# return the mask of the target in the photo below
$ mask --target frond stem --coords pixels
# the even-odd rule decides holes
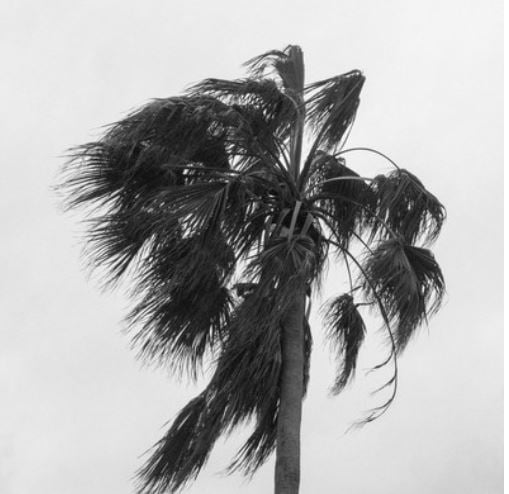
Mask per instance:
[[[398,371],[396,345],[390,325],[389,319],[381,300],[370,278],[367,274],[362,266],[352,254],[347,249],[343,249],[343,252],[355,263],[369,285],[376,300],[385,323],[386,328],[390,339],[391,347],[391,353],[386,362],[393,358],[394,368],[393,376],[388,382],[393,385],[393,391],[386,403],[374,409],[372,414],[365,419],[365,422],[370,422],[382,416],[388,409],[394,400],[397,392],[398,382]]]
[[[352,148],[349,148],[338,152],[332,156],[337,157],[343,154],[354,151],[364,151],[373,153],[378,155],[384,158],[385,159],[394,166],[397,170],[401,170],[401,169],[393,160],[383,153],[375,149],[367,147],[356,147]]]
[[[342,251],[342,252],[347,270],[348,278],[349,279],[350,291],[353,292],[353,283],[351,271],[349,264],[348,258],[344,251]]]

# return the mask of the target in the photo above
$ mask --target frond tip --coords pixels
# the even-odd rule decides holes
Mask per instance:
[[[339,355],[341,359],[342,365],[341,369],[332,388],[333,395],[341,392],[353,375],[356,367],[357,358],[360,347],[364,340],[366,328],[363,320],[351,295],[347,294],[343,294],[333,300],[328,309],[326,315],[326,322],[328,329],[328,336],[334,348],[339,351]]]
[[[219,432],[218,427],[220,423],[217,417],[211,417],[207,410],[206,394],[203,393],[191,401],[178,415],[169,431],[155,446],[151,457],[139,474],[142,481],[139,486],[138,494],[162,494],[166,492],[175,492],[185,485],[187,481],[195,478],[208,457]],[[208,418],[205,429],[204,421]]]
[[[272,50],[249,60],[245,64],[250,70],[252,75],[256,77],[261,77],[268,74],[275,76],[290,96],[294,96],[303,89],[304,83],[304,69],[303,54],[301,48],[295,45],[288,45],[284,51],[276,50]]]

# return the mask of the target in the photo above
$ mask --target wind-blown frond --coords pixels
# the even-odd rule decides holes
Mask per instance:
[[[65,179],[63,186],[70,207],[93,203],[126,206],[144,199],[168,186],[183,185],[194,182],[199,167],[205,168],[199,175],[200,181],[217,179],[217,174],[204,171],[228,171],[232,163],[247,159],[256,160],[267,159],[253,143],[258,138],[258,129],[249,127],[259,119],[258,126],[266,130],[267,122],[263,115],[263,108],[239,107],[235,108],[211,96],[190,95],[183,97],[156,100],[113,125],[102,139],[75,149],[71,160],[64,171]],[[189,170],[185,165],[195,164],[194,172]],[[241,125],[249,119],[248,125]]]
[[[131,265],[138,270],[151,259],[152,253],[163,245],[167,256],[174,257],[174,251],[181,251],[191,230],[196,234],[203,234],[214,226],[216,230],[221,226],[213,223],[223,204],[227,184],[219,182],[205,182],[182,186],[169,186],[163,191],[149,195],[143,203],[141,199],[129,207],[120,205],[108,212],[89,221],[89,244],[87,252],[94,266],[106,268],[110,283],[116,283]]]
[[[311,170],[310,182],[311,190],[315,190],[315,199],[319,206],[328,214],[331,221],[334,235],[342,247],[347,248],[353,233],[362,233],[364,222],[368,216],[366,210],[371,201],[370,197],[371,191],[367,183],[360,179],[358,174],[346,166],[343,159],[334,157],[324,152],[318,151]]]
[[[353,121],[359,104],[359,97],[365,78],[360,71],[355,70],[339,76],[308,85],[305,90],[309,95],[306,100],[307,116],[307,121],[314,131],[316,138],[313,150],[320,148],[328,150],[334,150],[341,144],[347,130]]]
[[[289,134],[287,145],[288,154],[287,167],[294,179],[298,178],[300,165],[300,161],[304,131],[305,113],[305,108],[303,96],[304,88],[304,67],[302,50],[298,46],[290,45],[283,51],[270,51],[249,61],[245,64],[250,68],[252,76],[259,78],[269,75],[275,78],[284,93],[291,101],[295,109],[295,114]]]
[[[415,331],[417,327],[439,308],[445,289],[444,279],[440,268],[431,252],[427,249],[406,245],[400,240],[390,240],[383,242],[365,258],[364,271],[371,281],[371,286],[363,279],[363,285],[366,295],[373,300],[373,289],[384,305],[389,318],[395,322],[395,342],[398,351],[402,351]]]
[[[289,95],[294,98],[298,98],[298,94],[301,92],[304,86],[304,67],[302,50],[298,46],[290,45],[283,51],[273,50],[265,53],[250,60],[245,64],[250,70],[255,77],[261,77],[266,74],[269,75],[275,75]],[[294,100],[298,103],[298,99]]]
[[[210,409],[207,390],[186,405],[178,414],[166,435],[154,446],[151,459],[139,473],[142,479],[138,493],[162,494],[168,492],[174,492],[184,486],[186,482],[196,477],[209,456],[211,450],[221,431],[221,416],[217,409]]]
[[[207,94],[221,100],[237,109],[240,107],[257,108],[265,118],[266,128],[262,130],[275,132],[277,136],[284,138],[296,114],[295,106],[290,98],[282,92],[276,81],[269,79],[247,79],[237,80],[207,79],[190,88],[191,93],[202,94]]]
[[[439,234],[445,218],[445,210],[443,206],[434,195],[427,191],[421,182],[417,177],[406,170],[400,169],[392,172],[387,176],[383,175],[376,176],[371,184],[373,204],[373,208],[376,212],[389,226],[395,232],[403,237],[409,243],[413,243],[421,237],[428,242],[434,240]],[[388,236],[381,223],[373,220],[373,234],[381,231],[383,236]]]
[[[274,162],[279,165],[280,170],[284,170],[284,164],[287,160],[284,143],[290,134],[297,114],[294,102],[273,79],[247,79],[231,81],[218,79],[207,79],[190,88],[191,94],[206,94],[218,99],[229,106],[229,124],[226,141],[229,145],[228,149],[229,153],[235,155],[234,161],[237,167],[247,168],[254,162],[264,163],[266,167]]]
[[[365,324],[351,295],[349,294],[343,294],[333,300],[330,304],[326,313],[326,323],[328,331],[328,336],[334,350],[338,352],[338,356],[340,361],[340,371],[335,381],[332,391],[335,394],[340,393],[348,382],[353,376],[356,366],[357,358],[360,347],[364,340],[366,329]]]
[[[132,224],[143,217],[146,221],[160,205],[160,194],[169,188],[191,183],[196,179],[196,174],[173,166],[195,162],[201,166],[212,166],[218,169],[227,169],[229,165],[224,145],[219,137],[211,135],[207,129],[209,122],[196,124],[200,107],[217,106],[210,98],[170,98],[166,100],[156,100],[112,126],[103,138],[96,142],[90,143],[74,150],[72,158],[64,170],[64,182],[60,188],[66,193],[68,207],[87,206],[96,206],[109,209],[109,214],[103,215],[98,232],[100,237],[105,234],[109,221],[117,232],[129,217]],[[218,181],[217,175],[213,174],[206,176],[202,174],[199,181]],[[146,226],[136,224],[138,232]],[[166,212],[162,211],[159,218]]]
[[[233,314],[226,332],[228,337],[218,361],[215,373],[206,389],[181,412],[166,435],[156,446],[151,457],[140,473],[142,485],[140,492],[149,494],[177,490],[196,475],[208,456],[218,435],[251,418],[256,418],[255,430],[241,449],[230,468],[253,472],[265,461],[275,445],[281,361],[280,336],[280,323],[292,298],[292,293],[281,289],[264,296],[258,287],[246,297]]]
[[[234,461],[229,468],[230,472],[236,469],[243,469],[247,474],[252,475],[259,467],[263,465],[275,448],[278,412],[279,408],[279,385],[273,394],[263,400],[265,404],[256,411],[256,422],[255,429],[237,455]],[[304,331],[304,379],[303,386],[304,396],[306,393],[309,380],[309,373],[312,343],[312,338],[309,323],[305,319],[303,323]]]
[[[133,341],[140,351],[140,355],[146,359],[163,363],[181,371],[186,370],[194,377],[197,367],[206,351],[214,349],[224,338],[224,327],[228,322],[233,303],[232,297],[226,286],[229,276],[233,273],[234,263],[233,254],[228,246],[222,239],[206,236],[202,238],[188,238],[181,241],[179,249],[173,250],[162,246],[151,254],[145,261],[145,267],[139,278],[138,287],[143,296],[129,316],[132,330],[135,334]]]

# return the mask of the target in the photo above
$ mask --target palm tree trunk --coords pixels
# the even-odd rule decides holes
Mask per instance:
[[[280,404],[277,428],[277,438],[275,476],[275,494],[297,494],[299,490],[300,476],[300,430],[303,392],[304,360],[304,340],[303,321],[305,313],[305,289],[303,288],[295,295],[295,300],[283,322],[281,342],[282,350],[282,360]]]

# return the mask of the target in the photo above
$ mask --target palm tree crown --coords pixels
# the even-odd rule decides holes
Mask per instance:
[[[89,251],[95,265],[107,268],[112,284],[131,274],[135,305],[128,318],[141,356],[194,376],[205,359],[213,359],[215,371],[205,389],[182,409],[140,473],[140,492],[159,493],[178,489],[200,472],[217,438],[248,419],[254,419],[254,430],[230,466],[252,474],[275,450],[280,403],[282,362],[281,333],[283,322],[300,289],[308,301],[320,280],[325,261],[333,254],[344,264],[351,290],[334,298],[326,313],[326,326],[341,365],[332,390],[339,393],[353,376],[366,328],[359,307],[365,304],[381,314],[392,350],[384,364],[394,363],[420,324],[439,308],[444,291],[443,275],[432,253],[425,246],[436,238],[446,217],[443,206],[414,175],[392,163],[390,172],[370,178],[360,176],[346,165],[344,143],[356,113],[365,76],[357,70],[305,85],[302,51],[295,45],[280,51],[271,51],[247,62],[249,78],[237,80],[207,79],[191,87],[183,96],[154,100],[110,127],[101,139],[75,149],[65,169],[64,188],[69,207],[92,206]],[[312,334],[305,314],[304,322],[303,395],[307,384]],[[390,399],[365,419],[371,421],[387,410],[396,389],[397,373],[387,384],[395,389]],[[303,141],[309,142],[309,154],[302,160]],[[352,246],[364,253],[354,256]]]

